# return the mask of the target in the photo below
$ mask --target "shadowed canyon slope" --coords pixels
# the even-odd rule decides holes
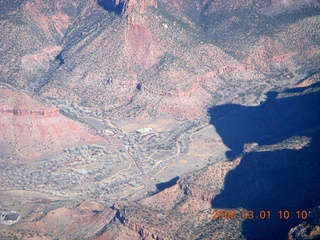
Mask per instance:
[[[37,208],[36,213],[30,214],[29,218],[33,219],[37,216],[42,216],[30,223],[26,222],[15,226],[11,231],[19,230],[28,232],[30,228],[34,231],[49,234],[56,237],[71,236],[87,236],[91,239],[123,239],[125,235],[129,235],[129,239],[261,239],[284,239],[289,236],[293,239],[310,234],[318,237],[317,228],[318,214],[315,209],[307,220],[299,219],[294,215],[296,211],[310,211],[320,203],[319,186],[320,169],[319,160],[319,106],[319,83],[306,87],[299,87],[280,92],[270,92],[265,102],[258,106],[254,107],[232,105],[228,104],[212,108],[210,112],[211,120],[227,145],[233,151],[240,151],[239,146],[247,146],[234,161],[221,161],[208,166],[200,170],[185,174],[171,181],[174,185],[165,189],[160,192],[136,201],[115,203],[112,208],[105,208],[94,202],[86,202],[81,204],[51,207],[59,203],[49,202]],[[253,210],[256,215],[262,210],[271,211],[270,219],[258,220],[260,219],[245,220],[240,217],[236,219],[212,219],[212,209],[225,210],[236,210],[239,217],[244,210]],[[232,122],[239,127],[244,135],[238,142],[230,142],[230,134],[235,137],[238,132],[227,132],[223,130],[223,120],[227,125]],[[265,123],[269,124],[280,131],[255,128],[261,119],[266,119]],[[287,219],[280,219],[278,211],[289,210],[294,218]],[[58,220],[63,211],[70,224],[67,228]],[[73,225],[76,221],[89,231],[79,230],[75,232]],[[54,228],[42,228],[45,221],[51,221]],[[245,116],[251,116],[245,121],[241,119]],[[91,219],[89,223],[84,223],[85,219]],[[258,130],[257,136],[251,133]],[[274,134],[273,140],[267,137]],[[294,131],[289,127],[294,125]],[[52,231],[59,228],[59,232]],[[299,233],[299,229],[306,229]],[[78,219],[79,213],[82,220]],[[298,227],[292,228],[300,223]]]
[[[243,151],[242,147],[247,143],[257,143],[256,147],[261,146],[259,150],[247,153],[242,158],[240,165],[234,170],[227,174],[224,188],[219,195],[213,199],[212,204],[213,208],[243,208],[253,210],[257,213],[261,210],[270,210],[273,214],[271,220],[267,221],[263,220],[248,220],[243,223],[243,233],[250,239],[284,239],[291,228],[301,221],[292,214],[289,220],[280,219],[278,214],[279,210],[288,210],[293,213],[304,210],[311,211],[313,207],[318,205],[320,200],[319,187],[320,170],[319,153],[319,139],[320,135],[319,128],[320,116],[319,83],[311,87],[291,89],[280,94],[270,93],[266,102],[257,107],[246,107],[234,105],[227,105],[214,108],[210,111],[212,122],[226,144],[235,154]]]
[[[134,224],[146,230],[156,229],[165,239],[169,237],[180,239],[240,239],[244,237],[248,239],[286,239],[291,228],[301,223],[303,219],[297,219],[296,211],[310,211],[320,203],[319,184],[320,173],[319,150],[319,122],[320,117],[319,84],[304,88],[296,88],[280,93],[271,93],[265,103],[255,107],[224,105],[212,108],[210,112],[211,120],[230,149],[234,151],[240,150],[239,146],[254,142],[259,143],[233,161],[217,163],[196,172],[189,173],[181,177],[176,185],[157,194],[125,207],[126,211],[123,215],[124,224],[130,228]],[[261,210],[271,211],[271,218],[262,220],[256,219],[241,221],[241,217],[234,219],[224,219],[212,220],[212,208],[225,210],[236,209],[239,215],[245,209],[254,211],[257,216]],[[292,213],[290,219],[280,219],[278,211],[288,210]],[[274,129],[256,127],[263,118],[265,124],[271,124]],[[165,219],[173,219],[171,224],[166,223]],[[243,135],[237,142],[230,139],[237,139]],[[231,127],[231,131],[226,131],[227,127]],[[139,217],[135,212],[140,211]],[[146,219],[153,219],[152,223]],[[274,134],[273,139],[269,137]]]
[[[68,99],[68,104],[74,102],[98,112],[103,115],[116,115],[135,116],[143,111],[153,117],[168,114],[181,119],[195,117],[204,113],[209,105],[220,103],[234,93],[247,87],[267,81],[277,85],[286,84],[318,70],[319,56],[319,17],[316,13],[319,8],[319,3],[311,0],[307,4],[270,2],[262,4],[254,1],[203,1],[113,1],[103,0],[81,3],[76,1],[68,2],[60,0],[51,5],[31,0],[20,1],[10,4],[3,2],[3,14],[1,18],[1,31],[5,33],[1,41],[4,53],[1,63],[1,80],[40,94],[44,98]],[[283,12],[276,11],[277,7],[283,5]]]

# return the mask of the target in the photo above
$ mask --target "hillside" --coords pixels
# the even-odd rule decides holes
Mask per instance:
[[[104,139],[89,132],[89,128],[81,124],[77,123],[61,114],[59,110],[53,106],[43,104],[24,93],[18,92],[8,88],[0,88],[0,153],[1,163],[13,161],[17,163],[32,160],[45,154],[61,151],[66,148],[76,145],[83,145],[93,143],[104,143]]]
[[[318,0],[301,1],[213,0],[103,0],[82,1],[3,0],[0,6],[0,94],[0,239],[7,239],[185,239],[301,239],[309,237],[319,238],[319,226],[317,208],[320,202],[319,187],[320,59],[320,4]],[[3,218],[12,211],[20,217],[15,224]],[[243,219],[249,216],[254,213],[253,219]]]

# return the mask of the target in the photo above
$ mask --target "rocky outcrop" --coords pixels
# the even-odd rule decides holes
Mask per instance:
[[[199,171],[195,172],[192,174],[188,174],[180,180],[177,183],[182,191],[183,191],[185,195],[191,196],[196,198],[199,200],[206,202],[211,203],[212,199],[223,189],[225,177],[228,172],[236,168],[240,163],[241,159],[239,158],[231,162],[219,162],[212,165]]]
[[[203,231],[205,232],[208,227],[210,228],[210,233],[206,233],[207,239],[230,239],[227,237],[214,238],[212,234],[216,231],[220,234],[219,230],[221,222],[211,222],[212,215],[211,202],[214,197],[220,192],[224,184],[226,174],[240,164],[240,159],[237,159],[233,162],[219,162],[198,171],[186,174],[179,179],[177,184],[149,197],[144,198],[139,201],[122,206],[121,214],[119,218],[124,225],[130,229],[139,233],[145,239],[175,239],[178,235],[177,239],[194,239],[196,234]],[[238,239],[239,228],[235,232],[233,228],[234,239]],[[199,237],[201,240],[203,237]]]
[[[93,211],[90,209],[80,209],[69,206],[60,207],[53,210],[48,211],[44,209],[40,209],[44,206],[39,206],[36,212],[32,212],[28,215],[28,220],[23,222],[18,226],[12,228],[12,230],[20,229],[20,233],[24,229],[28,232],[34,231],[35,232],[40,232],[45,235],[50,235],[60,239],[92,239],[103,234],[106,228],[115,217],[116,211],[110,208],[106,208],[99,211]],[[39,215],[42,217],[37,218],[33,217]],[[30,218],[33,221],[28,221]]]
[[[135,13],[141,14],[145,13],[146,9],[149,7],[156,7],[157,5],[157,1],[155,0],[116,0],[116,2],[124,1],[123,9],[122,12],[122,16],[129,16]]]
[[[309,211],[308,217],[306,221],[291,229],[289,233],[288,234],[288,239],[291,240],[315,239],[320,239],[320,206],[316,206],[310,213]]]
[[[148,227],[141,224],[135,222],[129,219],[125,219],[127,218],[124,216],[122,216],[121,219],[123,224],[131,230],[136,232],[144,239],[153,239],[157,240],[172,239],[170,238],[161,236],[161,233],[158,231],[160,230],[154,229],[152,230],[148,229]]]

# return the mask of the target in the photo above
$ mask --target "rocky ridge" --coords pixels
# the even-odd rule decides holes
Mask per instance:
[[[320,235],[320,206],[316,206],[310,213],[309,211],[308,217],[306,221],[291,229],[289,233],[288,234],[288,239],[290,240],[315,239],[319,239]]]
[[[62,0],[51,6],[39,2],[29,1],[16,6],[24,15],[20,17],[30,30],[24,30],[17,22],[8,20],[10,15],[4,15],[1,26],[8,37],[2,40],[6,50],[5,58],[1,63],[3,81],[36,92],[43,98],[54,97],[60,99],[68,99],[69,104],[74,102],[98,112],[102,115],[117,115],[136,116],[140,112],[146,112],[151,116],[168,115],[182,119],[195,117],[203,114],[209,105],[221,103],[232,94],[255,84],[270,82],[275,85],[289,84],[315,71],[319,60],[318,40],[315,36],[319,35],[317,25],[317,15],[313,13],[312,8],[318,8],[317,4],[312,1],[303,7],[309,7],[309,15],[303,12],[300,18],[294,19],[294,14],[285,22],[280,22],[282,15],[266,16],[264,11],[278,3],[255,4],[245,1],[214,2],[200,1],[102,1],[87,3],[68,3]],[[14,41],[8,39],[29,39],[23,46],[22,54],[18,54],[19,44]],[[247,26],[249,30],[248,37],[240,31],[239,25]],[[217,9],[221,10],[227,17],[216,19]],[[31,36],[27,31],[40,33]],[[274,17],[279,25],[272,25]],[[248,16],[256,16],[253,22]],[[294,8],[295,13],[303,10]],[[16,26],[16,31],[10,31]],[[27,42],[34,42],[32,46]],[[261,29],[267,29],[266,33]]]
[[[146,9],[149,7],[157,7],[157,1],[155,0],[149,0],[151,1],[145,0],[137,0],[131,1],[127,0],[123,0],[123,5],[122,16],[130,16],[135,13],[141,14],[145,13]],[[120,0],[115,1],[118,2],[116,1],[120,2]]]
[[[5,88],[0,88],[0,129],[1,135],[0,139],[1,145],[1,157],[4,162],[6,158],[10,157],[20,161],[29,161],[34,158],[46,154],[61,150],[66,147],[70,147],[76,144],[80,144],[104,142],[102,138],[89,133],[86,127],[60,114],[60,110],[53,106],[47,105],[35,100],[26,94],[21,92],[17,92],[11,89]]]

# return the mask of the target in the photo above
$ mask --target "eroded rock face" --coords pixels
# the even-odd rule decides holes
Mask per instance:
[[[157,1],[155,0],[132,0],[134,1],[125,0],[124,3],[122,14],[124,16],[129,16],[134,13],[138,13],[141,14],[145,13],[146,9],[149,7],[156,7],[157,5]]]
[[[309,211],[308,217],[306,221],[291,229],[289,233],[288,234],[288,239],[291,240],[313,239],[319,239],[320,237],[320,206],[316,206],[310,213]]]
[[[10,89],[0,88],[0,149],[1,154],[0,158],[6,159],[8,157],[28,161],[34,158],[42,155],[48,153],[61,150],[66,147],[70,147],[76,144],[84,144],[92,142],[104,142],[101,137],[90,134],[85,127],[66,117],[60,114],[59,109],[52,106],[43,104],[24,93],[14,91]]]
[[[12,6],[0,21],[0,28],[5,37],[0,40],[4,48],[3,61],[0,62],[1,78],[6,82],[40,95],[44,98],[53,97],[79,103],[83,103],[93,111],[114,115],[135,117],[140,112],[146,112],[150,116],[169,115],[181,119],[192,118],[205,113],[208,106],[214,104],[220,104],[236,93],[253,85],[263,84],[267,81],[276,86],[299,79],[316,70],[319,65],[319,39],[315,37],[319,35],[319,16],[315,13],[319,5],[315,0],[296,5],[296,1],[279,3],[274,2],[262,3],[240,0],[221,1],[159,0],[101,0],[86,2],[60,0],[48,5],[39,0],[28,0]],[[280,13],[273,12],[279,4],[287,9],[288,17],[284,20]],[[16,19],[21,19],[22,25]]]

